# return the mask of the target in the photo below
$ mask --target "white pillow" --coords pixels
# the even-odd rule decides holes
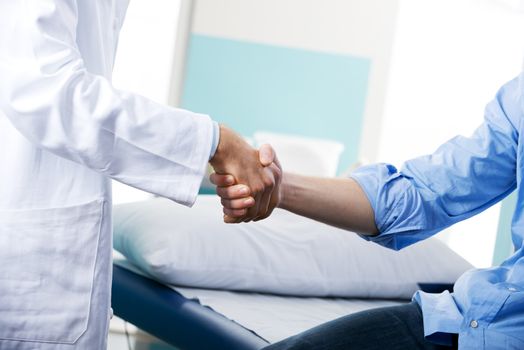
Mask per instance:
[[[256,223],[229,225],[223,223],[219,199],[215,196],[200,196],[192,210],[165,199],[155,199],[137,203],[116,206],[114,212],[114,247],[136,265],[151,276],[167,284],[203,288],[263,292],[299,296],[322,296],[390,298],[410,298],[418,288],[416,283],[453,283],[461,274],[472,266],[438,240],[430,239],[397,252],[366,241],[354,234],[282,211],[276,210],[270,218]]]
[[[311,138],[293,135],[265,132],[256,132],[253,137],[257,148],[263,144],[268,143],[274,148],[281,163],[285,165],[285,171],[304,175],[326,177],[336,177],[340,156],[344,149],[344,145],[339,142],[331,140]]]

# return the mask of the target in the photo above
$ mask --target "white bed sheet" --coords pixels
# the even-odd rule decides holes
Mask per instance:
[[[168,286],[189,299],[195,299],[202,305],[209,307],[218,313],[252,331],[269,342],[273,343],[311,328],[328,321],[363,310],[406,303],[407,301],[368,299],[324,298],[312,298],[281,296],[256,293],[239,292],[199,289],[174,286]],[[121,256],[117,255],[114,260],[116,264],[139,274],[149,277]]]
[[[378,307],[396,305],[402,302],[396,301],[369,299],[315,298],[280,296],[251,293],[171,287],[187,298],[197,299],[202,305],[209,306],[215,311],[240,324],[244,327],[254,332],[267,341],[273,343],[311,328],[323,323],[355,312]]]

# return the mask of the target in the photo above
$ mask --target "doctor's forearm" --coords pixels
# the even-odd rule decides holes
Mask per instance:
[[[333,226],[367,235],[372,235],[378,233],[375,223],[374,212],[362,188],[352,179],[332,179],[310,177],[286,173],[283,177],[281,188],[282,198],[279,206],[283,209]]]

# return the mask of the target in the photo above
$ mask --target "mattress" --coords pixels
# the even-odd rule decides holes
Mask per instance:
[[[364,310],[380,307],[396,305],[409,302],[396,300],[330,298],[311,298],[283,296],[255,293],[200,289],[177,286],[168,286],[188,299],[192,299],[209,308],[249,330],[268,342],[273,343],[339,317]],[[113,263],[128,270],[149,278],[144,273],[121,256],[117,256]]]

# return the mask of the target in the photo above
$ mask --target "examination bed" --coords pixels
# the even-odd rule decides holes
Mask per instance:
[[[174,289],[121,266],[115,263],[113,273],[112,305],[115,315],[129,322],[153,335],[167,343],[181,349],[216,349],[241,350],[260,349],[266,346],[269,342],[245,327],[208,307],[203,305],[197,300],[183,295]],[[398,304],[406,301],[346,299],[344,304],[328,298],[322,307],[333,307],[340,308],[340,315],[370,308]],[[438,293],[447,290],[452,291],[452,284],[423,284],[420,289],[430,292]],[[296,298],[277,296],[266,296],[271,299],[282,299],[290,303],[290,309],[301,306],[293,302]],[[248,312],[256,312],[248,302],[244,305]],[[306,329],[312,325],[303,324],[298,326],[292,334],[301,328]],[[300,298],[303,302],[314,303],[316,299],[306,298]],[[322,315],[325,319],[316,321],[320,323],[334,317],[330,315]],[[199,291],[201,296],[207,293],[222,293],[218,291]],[[260,310],[268,305],[261,301]],[[272,326],[281,327],[286,325],[280,320],[281,324]],[[180,288],[184,292],[192,290]],[[308,316],[306,311],[300,316]],[[246,298],[238,303],[245,303]],[[251,324],[256,329],[261,327]],[[284,311],[280,309],[276,313]],[[209,301],[204,298],[203,302]],[[350,303],[351,307],[346,307]]]
[[[113,273],[112,306],[115,315],[135,325],[169,344],[182,349],[225,349],[236,350],[261,349],[268,343],[250,331],[195,301],[187,299],[172,289],[155,281],[130,271],[120,266],[114,265]]]

